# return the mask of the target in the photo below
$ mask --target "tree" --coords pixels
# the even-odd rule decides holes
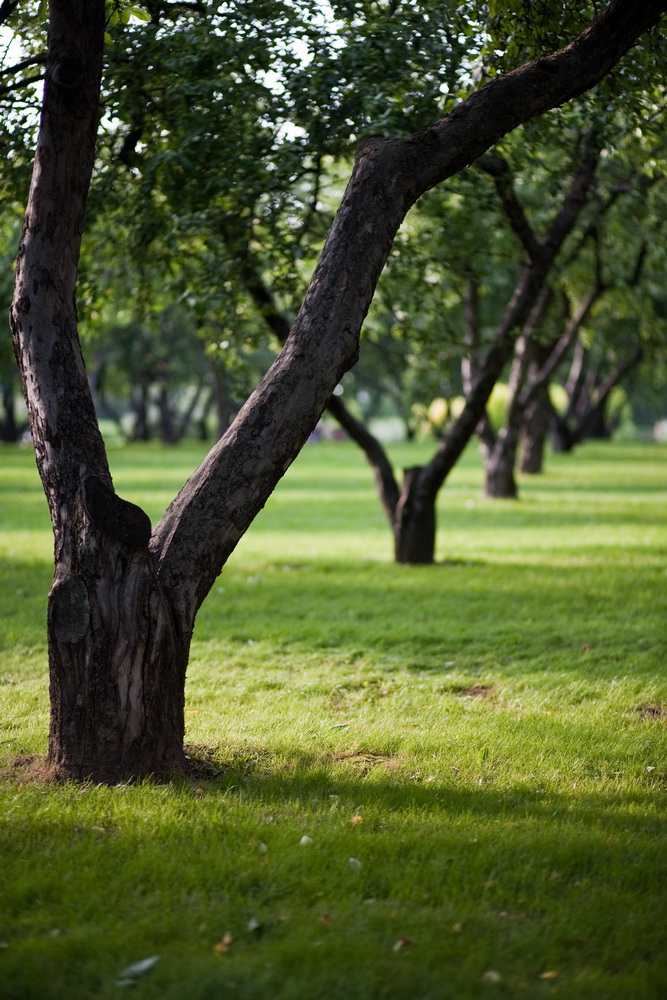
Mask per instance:
[[[546,329],[517,340],[503,427],[496,434],[487,419],[482,424],[482,437],[487,475],[486,493],[490,496],[517,497],[514,469],[519,438],[522,434],[528,471],[540,471],[537,456],[552,417],[560,441],[575,440],[592,431],[597,414],[603,412],[613,387],[638,361],[649,342],[640,319],[646,311],[643,292],[648,260],[656,252],[662,258],[663,243],[651,205],[655,186],[662,180],[662,108],[634,129],[627,126],[608,137],[595,188],[591,192],[590,207],[552,287],[550,310],[545,297]],[[571,370],[573,377],[566,382],[569,401],[567,414],[560,414],[549,407],[548,384],[576,342]],[[583,340],[590,339],[593,330],[598,357],[610,352],[616,339],[623,362],[613,366],[613,376],[588,363],[589,380],[584,377]],[[524,213],[520,214],[528,248],[533,233]],[[568,424],[578,407],[581,419],[578,431]],[[530,433],[525,429],[527,411],[532,405]],[[609,316],[614,316],[615,337],[610,330]],[[535,423],[540,427],[539,439],[535,437]],[[642,139],[638,150],[637,133]]]
[[[55,535],[55,575],[47,606],[52,709],[49,739],[49,757],[59,777],[115,780],[127,774],[160,774],[182,765],[184,682],[195,615],[229,555],[316,424],[344,371],[356,361],[360,328],[396,232],[408,208],[429,188],[461,169],[517,125],[593,86],[665,10],[665,2],[650,0],[639,11],[632,0],[614,0],[587,30],[560,52],[496,78],[426,130],[401,139],[370,138],[359,145],[352,175],[299,314],[283,350],[224,436],[195,471],[153,529],[145,512],[116,495],[83,364],[76,326],[76,277],[88,190],[94,163],[105,25],[104,0],[51,0],[46,78],[37,151],[19,251],[11,322],[30,418],[38,466],[49,505]]]

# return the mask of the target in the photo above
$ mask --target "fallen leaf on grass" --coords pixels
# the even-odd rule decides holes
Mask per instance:
[[[231,944],[233,940],[233,935],[229,932],[225,932],[221,940],[215,945],[213,949],[215,953],[220,954],[228,952]]]
[[[352,857],[347,860],[351,868],[358,870],[362,867],[362,862],[358,859]]]
[[[159,960],[160,956],[155,955],[139,961],[123,969],[119,976],[118,983],[119,986],[131,986],[135,984],[136,980],[154,967]]]
[[[502,974],[495,970],[489,970],[482,975],[482,981],[497,984],[502,982],[503,980]]]
[[[558,972],[554,970],[547,970],[541,974],[538,978],[544,980],[548,980],[556,978],[558,976]]]
[[[351,824],[355,825],[359,824],[363,822],[363,819],[361,815],[357,814],[353,816],[352,816],[350,820]]]
[[[399,938],[393,945],[391,949],[395,952],[409,948],[412,944],[412,940],[406,937]]]

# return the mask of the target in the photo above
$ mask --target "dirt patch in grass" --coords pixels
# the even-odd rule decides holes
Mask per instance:
[[[462,697],[490,698],[497,691],[497,685],[493,684],[488,685],[477,683],[469,687],[459,689],[455,692]]]
[[[266,747],[232,747],[221,745],[184,745],[185,762],[184,771],[186,776],[196,779],[201,779],[217,777],[229,772],[239,773],[245,775],[249,774],[273,759],[271,752]]]
[[[55,780],[54,768],[47,762],[46,758],[35,754],[19,755],[6,767],[0,772],[0,776],[3,780],[16,781],[20,783],[34,782],[38,783],[47,782]]]
[[[399,766],[399,762],[396,758],[392,758],[380,752],[371,750],[357,750],[337,751],[327,755],[326,760],[332,762],[341,762],[348,763],[353,766],[355,770],[365,774],[376,767],[380,766],[388,770],[394,770]]]
[[[643,720],[648,720],[667,721],[667,704],[655,703],[649,703],[639,707],[638,712]]]

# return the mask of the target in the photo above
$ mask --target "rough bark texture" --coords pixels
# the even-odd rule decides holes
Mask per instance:
[[[369,139],[361,145],[349,184],[302,307],[282,353],[220,441],[178,495],[152,534],[144,512],[116,497],[95,415],[76,330],[75,285],[86,200],[94,159],[105,12],[104,0],[52,0],[43,112],[24,229],[21,240],[11,321],[40,471],[54,526],[56,571],[48,611],[52,701],[50,756],[61,776],[105,780],[168,770],[182,760],[182,707],[185,670],[195,614],[228,557],[317,422],[342,375],[356,360],[360,329],[394,237],[407,209],[430,187],[461,169],[518,124],[577,95],[597,82],[665,8],[665,3],[615,0],[590,29],[560,53],[496,79],[427,131],[399,140]],[[511,341],[503,335],[474,388],[476,399],[440,459],[414,477],[421,487],[408,500],[433,495],[454,452],[457,458],[468,437],[455,436],[476,422]],[[517,291],[516,316],[531,302],[535,291],[529,275]]]

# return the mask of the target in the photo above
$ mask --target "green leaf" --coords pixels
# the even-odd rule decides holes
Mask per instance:
[[[147,22],[151,20],[151,16],[148,12],[141,8],[136,6],[132,6],[128,8],[130,14],[139,20]]]

